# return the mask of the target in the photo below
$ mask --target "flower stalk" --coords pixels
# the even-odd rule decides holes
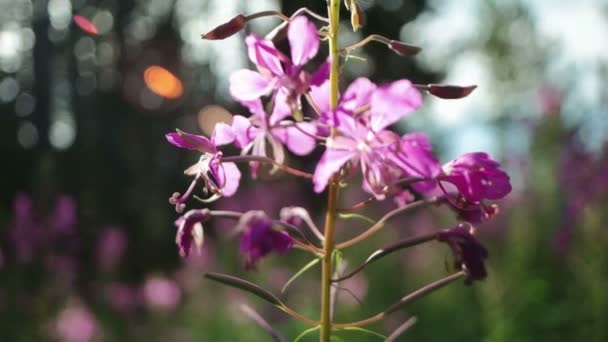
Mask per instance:
[[[338,187],[334,176],[329,185],[328,196],[328,201],[325,224],[324,241],[324,253],[322,261],[321,294],[321,319],[320,342],[329,342],[331,338],[332,325],[331,308],[331,289],[333,269],[334,232],[337,215]],[[339,43],[340,0],[328,0],[329,34],[328,34],[330,58],[331,62],[330,69],[330,84],[329,91],[330,107],[335,109],[338,105],[339,91],[339,60],[340,56]],[[330,135],[335,137],[336,133],[335,128],[332,128]]]

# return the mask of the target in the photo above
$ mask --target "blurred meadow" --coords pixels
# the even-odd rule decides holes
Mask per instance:
[[[2,155],[0,185],[0,341],[267,341],[271,337],[238,309],[243,303],[254,308],[291,341],[306,327],[258,299],[203,279],[202,272],[217,271],[239,275],[279,294],[285,282],[310,259],[298,251],[264,259],[253,272],[245,269],[238,255],[238,242],[228,234],[235,222],[218,220],[205,227],[206,239],[202,255],[182,260],[175,245],[175,210],[167,201],[173,192],[186,188],[190,181],[182,173],[197,157],[167,144],[164,134],[177,128],[209,136],[215,124],[243,111],[228,93],[229,73],[248,65],[243,37],[249,32],[267,33],[280,22],[275,19],[258,19],[236,36],[219,42],[201,41],[201,34],[237,14],[276,8],[289,15],[302,6],[325,14],[325,0],[0,0],[0,151]],[[514,191],[501,202],[497,218],[478,227],[479,236],[489,249],[488,279],[468,287],[459,281],[409,305],[373,328],[388,333],[413,315],[418,321],[398,341],[608,341],[608,251],[608,16],[608,1],[494,0],[359,0],[368,22],[354,34],[345,13],[342,44],[349,45],[374,32],[411,43],[424,49],[417,57],[401,58],[380,44],[368,44],[343,66],[347,81],[365,75],[381,83],[407,77],[417,83],[477,84],[478,88],[468,97],[457,102],[425,96],[423,108],[398,124],[398,131],[424,130],[444,161],[467,151],[489,151],[511,175]],[[394,254],[342,284],[335,315],[342,321],[357,320],[377,313],[413,289],[447,274],[452,259],[447,248],[432,244]],[[287,176],[272,176],[254,184],[247,176],[239,194],[213,203],[212,208],[231,210],[264,209],[276,216],[284,205],[308,207],[315,221],[322,222],[325,197]],[[397,238],[454,225],[455,217],[442,207],[401,217],[366,245],[344,251],[348,265],[357,265],[373,251]],[[318,272],[317,266],[280,296],[309,317],[318,317]],[[367,227],[364,222],[343,219],[338,226],[338,238],[349,237]],[[291,162],[311,171],[321,151],[306,159],[289,156]],[[349,332],[339,334],[346,341],[379,341],[378,337]],[[74,14],[92,20],[97,35],[75,25]],[[395,204],[387,200],[365,210],[373,218]],[[351,202],[361,194],[342,194]],[[302,341],[317,341],[312,335]]]

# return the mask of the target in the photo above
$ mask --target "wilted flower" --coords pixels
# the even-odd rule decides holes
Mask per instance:
[[[191,194],[199,180],[203,180],[205,187],[205,192],[211,192],[212,196],[206,201],[211,201],[223,196],[229,197],[235,193],[239,185],[241,174],[235,163],[229,162],[222,162],[222,152],[218,151],[215,145],[207,138],[203,136],[186,133],[178,130],[177,133],[169,133],[165,135],[168,142],[178,147],[201,152],[202,154],[198,162],[184,171],[184,173],[195,177],[187,191],[182,195],[179,193],[174,193],[170,199],[170,203],[176,205],[176,212],[182,212],[185,207],[185,202]]]
[[[483,280],[487,275],[484,262],[488,255],[488,252],[472,233],[472,227],[463,225],[457,227],[440,231],[437,235],[437,240],[448,244],[452,251],[455,259],[454,264],[457,269],[461,269],[466,271],[466,283],[469,284],[473,281],[478,280]]]
[[[176,239],[176,243],[178,246],[179,252],[182,257],[188,257],[190,254],[191,248],[195,248],[199,253],[204,241],[204,230],[201,224],[210,218],[210,210],[205,208],[206,209],[191,210],[176,220],[175,225],[177,228]]]
[[[246,268],[253,268],[260,259],[272,252],[283,254],[290,250],[293,244],[292,237],[286,232],[273,229],[273,222],[263,211],[250,211],[242,216],[236,229],[242,232],[240,240],[240,250],[246,261]]]

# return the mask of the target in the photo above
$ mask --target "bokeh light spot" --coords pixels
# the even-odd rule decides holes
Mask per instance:
[[[18,128],[17,133],[17,139],[19,143],[23,148],[28,149],[33,147],[37,144],[39,136],[38,135],[38,131],[36,127],[30,122],[26,121]]]
[[[220,122],[231,124],[233,117],[231,113],[228,110],[221,106],[215,105],[209,105],[204,107],[199,111],[197,116],[197,120],[199,127],[206,135],[211,136],[211,135],[216,124]]]
[[[157,66],[149,66],[144,73],[144,80],[146,84],[151,91],[159,96],[169,99],[177,99],[183,95],[183,86],[181,81],[172,73],[163,67]]]

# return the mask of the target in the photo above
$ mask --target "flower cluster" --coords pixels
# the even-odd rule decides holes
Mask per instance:
[[[321,44],[320,36],[331,37],[332,33],[318,27],[304,15],[295,15],[278,28],[285,29],[290,54],[282,53],[272,41],[251,33],[245,40],[248,58],[257,70],[239,69],[230,78],[230,92],[233,98],[249,111],[248,115],[235,114],[231,123],[217,123],[210,138],[180,131],[166,135],[167,141],[178,147],[199,152],[199,161],[184,172],[194,180],[184,194],[176,193],[169,199],[178,212],[182,212],[199,185],[207,196],[200,201],[207,202],[234,195],[238,189],[242,174],[236,164],[248,164],[252,179],[258,178],[263,164],[271,166],[270,173],[281,171],[312,181],[312,189],[319,194],[328,190],[335,195],[336,187],[357,184],[370,198],[351,207],[339,209],[334,205],[328,205],[328,217],[334,220],[337,211],[344,212],[354,211],[368,204],[392,198],[400,206],[381,218],[364,233],[348,241],[335,243],[338,250],[356,244],[383,227],[386,221],[403,212],[427,204],[445,204],[455,212],[462,225],[427,236],[398,243],[373,255],[364,265],[388,253],[419,243],[436,240],[447,244],[453,252],[459,275],[466,275],[466,283],[483,279],[487,274],[483,263],[488,253],[473,234],[472,224],[481,223],[498,213],[498,206],[486,202],[504,198],[511,190],[509,177],[491,156],[483,152],[468,153],[442,164],[435,155],[428,137],[422,132],[411,132],[400,135],[389,128],[414,113],[424,104],[422,90],[440,98],[453,99],[469,95],[476,86],[420,85],[403,78],[379,85],[364,77],[356,79],[340,94],[334,77],[339,55],[334,52],[327,58],[317,58]],[[181,255],[187,257],[193,248],[199,250],[203,242],[203,223],[215,217],[228,218],[236,221],[234,232],[240,236],[240,252],[247,268],[252,268],[264,257],[273,252],[283,254],[296,246],[318,255],[329,253],[325,241],[328,228],[322,234],[304,208],[286,206],[276,221],[262,211],[234,212],[199,209],[190,210],[177,220],[177,243]],[[375,35],[343,50],[345,53],[370,41],[379,42],[401,55],[416,54],[420,48]],[[240,15],[204,36],[210,39],[221,39],[238,32],[253,16]],[[286,153],[304,157],[321,148],[325,149],[312,171],[299,170],[286,165]],[[218,147],[231,145],[241,151],[239,155],[226,156]],[[357,12],[353,25],[358,27],[361,11],[353,1],[349,10]],[[235,285],[234,278],[212,275],[216,279]],[[275,301],[271,295],[254,290],[271,301]]]

